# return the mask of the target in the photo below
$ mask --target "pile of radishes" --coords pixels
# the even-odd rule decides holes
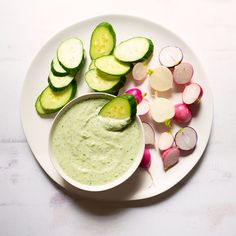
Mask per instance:
[[[154,129],[150,123],[143,122],[143,125],[145,133],[145,141],[147,146],[144,153],[143,159],[140,166],[147,169],[150,167],[151,161],[151,156],[148,146],[157,146],[161,153],[164,169],[167,170],[173,166],[178,162],[182,152],[193,150],[197,143],[197,132],[187,124],[192,120],[192,113],[191,108],[199,104],[201,98],[203,93],[202,87],[199,84],[191,82],[194,72],[193,66],[190,63],[182,62],[183,58],[183,54],[180,48],[173,46],[166,46],[160,52],[159,57],[160,65],[153,69],[148,69],[148,66],[146,62],[140,62],[135,65],[132,70],[132,76],[134,80],[143,81],[147,78],[150,86],[154,92],[154,99],[147,99],[140,89],[136,88],[129,89],[125,92],[135,96],[138,105],[137,108],[138,115],[142,118],[148,116],[157,123],[169,124],[167,126],[169,130],[160,134],[156,145]],[[158,92],[162,93],[170,90],[175,86],[184,86],[181,103],[174,104],[168,99],[163,97],[159,97]],[[170,124],[172,120],[177,123],[181,124],[181,126],[186,125],[173,136]]]

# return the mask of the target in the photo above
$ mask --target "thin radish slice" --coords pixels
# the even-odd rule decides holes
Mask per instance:
[[[191,127],[184,127],[177,132],[175,136],[175,142],[177,147],[182,150],[187,151],[191,150],[196,146],[197,142],[197,134],[195,130]]]
[[[181,63],[181,62],[183,58],[183,54],[181,49],[175,46],[167,46],[163,48],[162,48],[159,55],[159,60],[162,65],[168,67],[173,67]]]
[[[141,159],[140,167],[146,169],[148,169],[150,167],[151,163],[151,154],[148,148],[145,148],[142,160]]]
[[[164,132],[160,134],[158,142],[158,145],[157,145],[160,150],[160,151],[164,151],[168,149],[173,146],[174,141],[174,137],[168,132]]]
[[[147,65],[145,63],[141,62],[140,62],[136,64],[135,65],[132,70],[132,76],[134,80],[139,80],[137,81],[144,80],[146,78],[147,74]]]
[[[141,101],[142,101],[143,97],[141,90],[137,88],[132,88],[130,89],[125,91],[124,93],[133,95],[135,98],[138,105]]]
[[[190,85],[186,86],[183,92],[182,97],[184,103],[188,105],[194,104],[195,103],[199,103],[200,100],[203,94],[203,92],[202,88],[199,84],[195,83],[191,83]]]
[[[150,103],[150,110],[152,119],[158,123],[162,123],[174,117],[175,113],[175,109],[173,104],[169,100],[165,98],[161,98],[157,97]]]
[[[176,104],[175,107],[175,113],[174,120],[179,123],[188,123],[192,118],[192,113],[191,111],[186,104],[182,103],[178,104]]]
[[[180,153],[179,149],[175,147],[172,147],[168,149],[162,154],[162,159],[165,171],[166,171],[170,168],[172,167],[179,161]]]
[[[151,72],[149,76],[149,82],[152,89],[156,90],[161,92],[166,91],[172,88],[173,86],[173,76],[170,70],[166,67],[162,66],[159,66],[152,71]]]
[[[174,81],[178,84],[186,84],[190,82],[192,78],[194,72],[193,69],[192,65],[189,63],[182,63],[174,67],[173,75],[174,79]]]
[[[153,145],[154,147],[155,143],[155,133],[154,128],[148,123],[144,122],[141,124],[143,124],[145,139],[145,144],[148,145]]]
[[[137,113],[139,116],[143,116],[147,114],[148,113],[150,108],[149,104],[149,100],[145,98],[144,98],[141,103],[138,104],[137,109]]]

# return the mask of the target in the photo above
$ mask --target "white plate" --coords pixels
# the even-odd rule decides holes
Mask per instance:
[[[21,100],[21,118],[24,131],[30,147],[35,157],[41,166],[45,171],[54,181],[67,190],[72,192],[80,196],[106,200],[135,200],[148,198],[159,194],[169,189],[179,182],[183,177],[187,175],[200,159],[208,141],[211,129],[213,114],[213,107],[212,96],[203,69],[193,51],[175,34],[159,25],[146,20],[135,17],[118,15],[110,15],[106,16],[102,16],[83,21],[67,28],[60,32],[48,41],[39,52],[34,59],[29,69],[23,85]],[[97,193],[91,193],[79,190],[70,185],[59,176],[50,161],[48,149],[48,141],[50,128],[52,124],[52,118],[44,119],[39,117],[35,111],[34,105],[37,97],[47,85],[47,78],[50,68],[50,64],[53,57],[60,42],[68,37],[75,36],[79,37],[84,43],[87,54],[87,61],[78,84],[78,96],[91,91],[83,80],[83,74],[90,62],[89,55],[89,45],[91,33],[97,24],[103,21],[107,21],[112,24],[116,32],[118,42],[140,34],[153,40],[155,47],[154,56],[150,64],[151,69],[159,64],[157,55],[162,47],[168,45],[175,45],[181,48],[184,54],[184,60],[193,64],[195,72],[192,80],[202,85],[204,93],[201,104],[196,116],[192,120],[190,125],[195,128],[198,134],[198,143],[196,148],[193,153],[186,157],[181,158],[180,162],[168,171],[164,171],[159,152],[154,149],[151,150],[152,158],[152,163],[150,169],[152,180],[146,171],[140,169],[127,181],[118,187],[111,190]],[[174,103],[181,102],[180,92],[170,93],[170,98]],[[143,91],[147,91],[150,95],[150,90],[147,79],[143,84],[138,85]],[[126,85],[126,88],[136,86],[133,81]],[[178,129],[178,125],[174,125],[174,132]]]

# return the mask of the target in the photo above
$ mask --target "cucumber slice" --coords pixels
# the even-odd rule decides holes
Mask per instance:
[[[126,64],[118,61],[113,55],[108,55],[110,56],[104,56],[99,58],[95,60],[95,65],[99,72],[110,77],[112,80],[112,76],[118,76],[122,76],[126,74],[130,71],[130,67],[129,64]],[[118,79],[115,77],[114,77],[114,79]]]
[[[40,116],[43,116],[47,114],[46,112],[42,107],[40,101],[40,96],[41,96],[40,94],[37,98],[35,105],[35,108],[37,112]]]
[[[100,23],[94,30],[91,37],[90,44],[90,55],[91,59],[96,59],[102,56],[108,55],[111,54],[115,46],[116,42],[116,35],[114,30],[111,24],[107,22],[102,22],[104,23]]]
[[[92,60],[89,66],[89,70],[94,69],[96,69],[95,62],[95,60]]]
[[[49,86],[45,89],[43,91],[40,96],[40,102],[41,106],[46,113],[51,113],[55,112],[59,110],[65,105],[75,96],[77,88],[77,85],[75,80],[73,80],[71,84],[63,90],[61,91],[56,92],[52,90]]]
[[[136,115],[137,107],[136,101],[134,96],[132,95],[127,94],[123,94],[113,99],[103,106],[98,114],[104,117],[107,117],[117,119],[131,119]]]
[[[119,61],[126,62],[136,62],[145,60],[149,58],[153,52],[154,48],[154,46],[151,40],[147,38],[143,37],[135,37],[130,39],[129,39],[120,43],[115,49],[114,51],[114,55]]]
[[[62,76],[64,77],[56,76],[54,75],[52,71],[50,71],[48,79],[48,82],[51,89],[55,91],[60,91],[64,89],[70,84],[74,77],[70,75]]]
[[[79,70],[84,58],[84,53],[83,44],[81,40],[77,38],[71,38],[66,40],[61,43],[57,50],[57,57],[60,64],[66,71],[73,74]]]
[[[85,79],[87,83],[90,88],[96,91],[103,92],[112,93],[118,92],[119,89],[125,85],[126,79],[125,77],[122,77],[116,80],[108,80],[98,74],[96,69],[92,69],[85,73]]]
[[[52,61],[51,65],[51,69],[52,73],[56,76],[65,76],[69,74],[65,69],[64,71],[64,69],[60,64],[57,58],[57,56],[55,56]]]

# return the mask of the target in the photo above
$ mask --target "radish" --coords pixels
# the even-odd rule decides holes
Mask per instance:
[[[141,124],[143,124],[145,139],[145,144],[148,145],[153,145],[154,147],[155,143],[155,133],[154,128],[148,123],[144,122]]]
[[[182,150],[187,151],[191,150],[196,146],[197,142],[197,134],[195,130],[191,127],[184,127],[177,132],[175,136],[175,142],[177,147]]]
[[[202,88],[199,84],[195,83],[191,83],[190,85],[186,86],[183,92],[182,97],[183,101],[185,104],[190,105],[195,103],[199,103],[201,98],[203,94],[203,92]]]
[[[172,147],[168,149],[162,154],[162,159],[164,167],[165,172],[166,171],[170,168],[172,167],[179,161],[180,153],[179,149],[176,147]]]
[[[135,98],[138,105],[141,101],[142,101],[143,97],[141,90],[137,88],[132,88],[130,89],[125,91],[124,93],[133,95]]]
[[[174,117],[175,113],[175,109],[173,104],[167,99],[165,98],[161,98],[157,97],[151,102],[150,106],[150,110],[152,119],[158,123],[162,123]]]
[[[164,132],[160,134],[158,142],[158,149],[159,147],[160,151],[164,151],[168,149],[173,146],[174,140],[174,138],[171,133],[167,132]]]
[[[181,49],[175,46],[167,46],[163,48],[162,48],[160,52],[159,59],[160,63],[164,66],[169,67],[173,67],[177,65],[181,62],[183,58],[183,54]]]
[[[143,116],[147,114],[148,113],[150,108],[149,105],[149,100],[145,98],[137,105],[137,113],[139,116]]]
[[[152,89],[156,90],[161,92],[166,91],[172,88],[173,86],[173,76],[170,70],[167,68],[163,66],[159,66],[149,73],[149,82]]]
[[[150,152],[148,148],[145,148],[142,160],[141,159],[140,167],[146,169],[148,169],[150,167],[151,163],[151,156]]]
[[[174,67],[173,75],[174,79],[174,81],[178,84],[186,84],[190,82],[192,78],[193,74],[193,68],[191,64],[189,63],[182,63]]]
[[[135,65],[132,70],[132,76],[134,80],[139,80],[137,81],[144,80],[146,78],[147,74],[147,67],[146,63],[142,62],[140,62],[136,64]]]
[[[175,107],[175,114],[174,119],[176,122],[183,123],[188,123],[192,118],[192,113],[191,111],[186,104],[182,103],[178,104],[176,104]]]

